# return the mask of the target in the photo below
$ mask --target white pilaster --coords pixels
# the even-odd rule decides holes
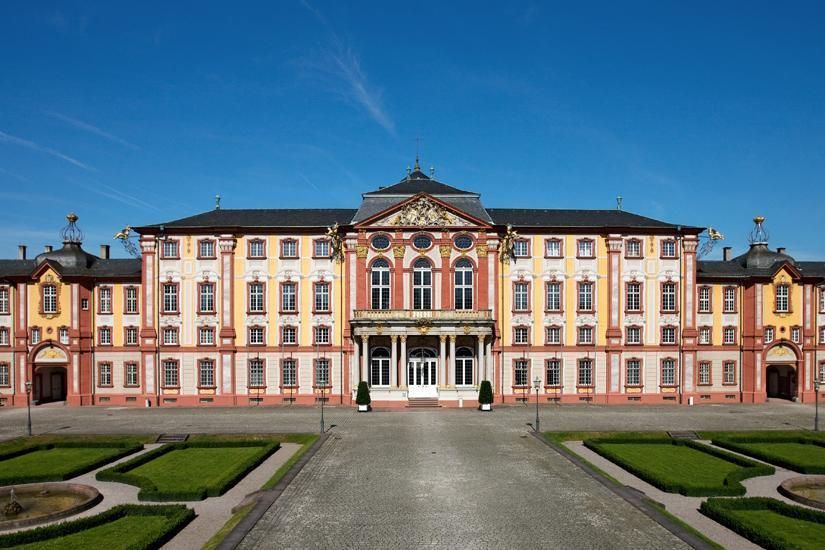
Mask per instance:
[[[449,338],[450,342],[449,353],[449,365],[448,382],[450,386],[455,386],[456,382],[455,378],[456,364],[456,336],[452,334]]]
[[[438,385],[441,386],[445,385],[446,381],[446,343],[447,335],[440,335],[440,344],[439,367],[439,376]]]
[[[390,375],[391,379],[390,381],[391,387],[398,387],[398,372],[397,349],[397,336],[391,336],[391,362]]]

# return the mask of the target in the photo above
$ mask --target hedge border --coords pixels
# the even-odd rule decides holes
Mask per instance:
[[[698,509],[701,513],[751,541],[769,550],[787,550],[790,546],[772,536],[771,533],[745,525],[729,513],[733,510],[768,510],[783,516],[818,523],[825,525],[825,513],[800,506],[791,505],[775,499],[763,497],[752,497],[750,498],[711,498],[703,502]]]
[[[194,510],[183,505],[145,505],[125,504],[116,506],[97,515],[80,519],[4,535],[0,535],[0,548],[8,548],[26,544],[36,543],[81,532],[116,520],[129,515],[157,515],[165,517],[168,521],[167,527],[159,537],[142,540],[127,548],[126,550],[158,549],[168,542],[190,522],[196,517]]]
[[[280,448],[280,442],[267,443],[259,441],[209,441],[207,442],[191,442],[167,444],[127,461],[97,473],[95,478],[100,481],[119,482],[139,487],[138,500],[143,501],[165,502],[172,501],[197,501],[223,494]],[[243,462],[232,465],[237,469],[230,476],[209,487],[196,487],[190,490],[171,491],[158,488],[153,481],[146,477],[130,473],[130,471],[172,451],[190,448],[221,448],[224,447],[260,447],[261,451]]]
[[[766,475],[771,475],[775,472],[774,468],[728,452],[713,448],[691,440],[677,440],[666,438],[656,439],[611,438],[603,439],[584,440],[584,445],[589,449],[597,453],[643,480],[668,493],[676,493],[688,496],[740,496],[746,494],[746,489],[740,482],[745,479]],[[732,463],[740,468],[728,474],[723,481],[723,486],[711,486],[693,485],[665,479],[627,460],[602,446],[604,444],[656,444],[680,446],[686,446]]]
[[[760,460],[794,471],[805,474],[825,474],[825,464],[818,466],[806,466],[766,452],[745,447],[742,445],[766,443],[774,444],[779,443],[790,443],[807,444],[819,447],[825,448],[825,441],[799,436],[790,436],[785,438],[763,438],[755,437],[724,439],[715,439],[711,442],[717,446],[747,455]]]
[[[121,451],[78,467],[61,475],[53,474],[32,475],[0,476],[0,486],[53,481],[64,481],[84,474],[144,449],[144,444],[109,443],[101,442],[86,443],[78,442],[59,442],[57,443],[47,443],[29,446],[0,454],[0,462],[35,452],[50,450],[57,448],[108,448],[117,449],[121,447]]]

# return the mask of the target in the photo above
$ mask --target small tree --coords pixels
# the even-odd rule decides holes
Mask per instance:
[[[478,399],[479,405],[492,404],[493,402],[493,393],[491,384],[489,380],[482,381],[480,386]]]
[[[366,381],[361,381],[358,386],[356,398],[356,405],[370,405],[371,401],[368,385]]]

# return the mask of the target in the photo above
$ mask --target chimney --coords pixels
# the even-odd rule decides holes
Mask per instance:
[[[723,261],[729,261],[731,260],[732,252],[732,247],[724,247],[723,250]]]
[[[784,247],[778,247],[777,250],[778,253],[781,254],[785,254],[786,252],[786,248]]]
[[[45,245],[44,247],[44,251],[45,253],[49,253],[53,251],[53,246],[51,245]]]
[[[25,260],[26,258],[26,248],[28,248],[24,245],[19,245],[18,248],[18,259],[21,260]]]
[[[107,245],[104,244],[100,245],[100,258],[105,259],[109,259],[110,255],[110,245]]]

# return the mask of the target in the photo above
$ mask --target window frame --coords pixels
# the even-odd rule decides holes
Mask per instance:
[[[722,297],[723,303],[722,308],[722,312],[726,314],[733,314],[738,313],[738,290],[736,286],[728,285],[723,288],[723,293]],[[731,300],[728,299],[730,293]]]
[[[140,294],[139,287],[135,285],[127,285],[123,287],[123,315],[138,315],[140,312]],[[130,292],[134,291],[134,301],[129,296]],[[130,310],[130,303],[134,302],[134,308]]]
[[[299,332],[298,326],[294,325],[282,325],[279,330],[280,336],[280,344],[283,346],[298,346],[300,337]],[[287,331],[291,332],[294,336],[294,341],[286,341],[284,336]]]
[[[110,388],[114,387],[114,381],[113,366],[111,361],[99,361],[97,364],[97,386],[103,388]],[[104,367],[107,367],[106,372],[107,381],[104,381]]]
[[[114,313],[113,300],[113,287],[107,284],[105,285],[99,285],[97,288],[97,305],[98,303],[97,313],[101,315],[110,315]]]
[[[772,343],[776,341],[776,328],[771,325],[767,325],[763,327],[763,343],[767,345]]]
[[[723,338],[722,339],[722,345],[729,346],[734,346],[738,344],[738,334],[737,336],[738,331],[736,326],[730,325],[726,325],[722,327]],[[733,337],[733,341],[727,341],[726,336],[728,331],[732,331]]]
[[[678,384],[678,363],[675,357],[662,357],[659,362],[659,382],[660,387],[676,387]],[[668,382],[665,381],[665,372],[666,363],[672,363],[672,381]]]
[[[556,280],[545,281],[545,312],[552,313],[562,313],[564,310],[564,281]],[[550,286],[558,286],[558,308],[550,308]]]
[[[180,340],[179,327],[169,326],[162,326],[161,329],[160,345],[164,347],[175,347],[180,345]],[[166,334],[174,334],[174,343],[167,343]]]
[[[169,260],[178,260],[181,258],[180,253],[180,240],[175,238],[166,238],[161,241],[161,254],[160,259]],[[167,245],[171,245],[175,247],[174,254],[167,254]]]
[[[674,281],[664,281],[660,283],[660,313],[665,314],[675,314],[679,313],[679,300],[680,284]],[[670,310],[666,308],[665,297],[666,296],[665,289],[673,286],[673,306]]]
[[[725,386],[735,386],[737,383],[737,361],[731,360],[725,360],[722,364],[722,384]],[[727,376],[727,366],[731,366],[733,375],[731,381],[728,381]]]
[[[512,383],[512,388],[530,388],[531,384],[530,376],[531,370],[531,359],[522,357],[514,358],[512,364],[512,370],[513,374]],[[519,382],[520,374],[523,375],[525,383],[520,384]]]
[[[318,346],[331,346],[333,339],[332,329],[330,325],[320,324],[313,327],[313,345]],[[319,341],[319,335],[322,331],[326,331],[327,338],[325,342]]]
[[[576,239],[576,259],[596,259],[596,242],[594,239],[587,237],[583,238]],[[585,243],[590,243],[590,255],[583,254],[583,250],[582,248]]]
[[[176,282],[163,282],[161,285],[161,314],[168,315],[176,315],[180,314],[180,283]],[[167,288],[174,288],[175,309],[167,309]]]
[[[247,373],[248,387],[254,389],[264,389],[267,387],[266,372],[267,374],[266,363],[267,363],[266,358],[256,357],[251,357],[247,362]],[[253,363],[260,366],[260,384],[253,380]],[[256,373],[254,377],[258,377]]]
[[[216,344],[215,338],[216,334],[215,326],[199,326],[197,330],[198,334],[198,346],[203,346],[214,347]],[[204,342],[203,334],[211,334],[211,342]]]
[[[50,283],[44,283],[40,285],[40,294],[41,300],[40,309],[40,313],[44,315],[56,315],[60,314],[60,304],[58,288],[57,284],[49,282]],[[54,295],[49,297],[46,296],[46,289],[53,291]],[[49,309],[52,307],[51,301],[53,300],[53,309]]]
[[[209,281],[197,282],[198,299],[197,302],[197,314],[215,314],[217,311],[217,285],[213,282]],[[203,309],[204,301],[204,291],[211,288],[211,308],[207,309]]]
[[[318,281],[313,283],[313,313],[330,313],[332,310],[332,284],[327,281]],[[326,288],[326,307],[318,307],[320,298],[321,303],[324,298],[323,293],[323,288]],[[323,306],[325,305],[322,303],[320,305]]]
[[[545,359],[545,367],[544,371],[545,376],[544,383],[545,387],[554,388],[563,388],[563,361],[556,357]],[[551,377],[551,364],[555,366],[552,366],[554,373]],[[551,378],[555,378],[556,382],[555,383],[551,382]]]
[[[265,326],[255,324],[247,326],[247,344],[250,346],[266,346],[267,336],[267,332]],[[253,333],[259,333],[261,337],[259,341],[253,341]]]
[[[704,314],[709,313],[713,313],[713,287],[709,285],[699,285],[697,288],[697,313]],[[702,297],[703,290],[707,292],[706,307],[703,307],[703,302],[705,302]]]
[[[6,347],[11,345],[11,334],[10,327],[0,327],[0,347]]]
[[[266,239],[258,238],[252,238],[247,241],[247,259],[266,259],[267,255],[266,254],[267,243]],[[261,254],[259,255],[253,254],[256,245],[260,245],[261,249]]]
[[[576,385],[577,388],[595,388],[595,360],[586,356],[586,358],[577,358]],[[587,379],[583,378],[583,373],[587,373]],[[586,364],[588,368],[587,370],[582,369]]]
[[[298,358],[288,357],[280,359],[279,374],[280,388],[290,388],[296,391],[299,387],[299,376],[300,362]],[[287,383],[286,372],[290,372],[290,376],[289,376],[291,383]]]
[[[522,280],[512,282],[512,313],[527,313],[531,312],[531,285],[530,281]],[[523,293],[518,289],[522,287],[525,289]]]
[[[564,344],[563,326],[556,324],[545,326],[545,345],[552,346],[560,346]],[[553,341],[550,337],[550,332],[555,330],[558,334],[558,338],[557,341]]]
[[[625,326],[625,346],[640,346],[644,345],[644,334],[643,326],[634,324]],[[631,341],[630,332],[632,330],[638,331],[638,341]]]
[[[559,259],[564,258],[564,240],[560,238],[553,237],[545,239],[544,250],[544,257],[548,259]],[[548,250],[548,245],[551,243],[556,243],[558,246],[558,254],[550,254]]]
[[[211,238],[203,238],[197,240],[197,259],[217,259],[217,244],[215,239]],[[202,247],[207,244],[211,244],[212,250],[212,255],[204,255]]]
[[[294,238],[285,238],[280,240],[280,259],[300,259],[299,240]],[[294,245],[294,254],[287,254],[287,245]]]
[[[698,345],[707,346],[713,345],[713,326],[701,325],[698,329],[697,341]],[[705,330],[708,336],[707,341],[703,341],[702,335]]]
[[[331,258],[331,242],[329,238],[323,238],[313,239],[313,243],[312,256],[313,259],[327,259]],[[327,245],[326,246],[326,254],[318,254],[318,247],[323,244]]]
[[[331,359],[326,357],[313,358],[313,388],[327,389],[332,387],[332,372],[333,368]],[[320,367],[323,362],[326,366],[326,379],[324,384],[320,379],[319,374],[321,371]]]
[[[369,287],[370,309],[377,311],[382,311],[391,309],[392,305],[392,276],[393,270],[389,261],[386,258],[380,257],[374,260],[370,265],[368,277]],[[376,283],[376,276],[379,281]],[[383,279],[386,278],[386,283]]]
[[[113,346],[113,334],[112,327],[108,325],[102,325],[98,326],[97,335],[97,344],[100,346],[104,346],[109,347]],[[104,339],[104,334],[106,335],[106,339]]]
[[[11,388],[11,367],[9,362],[5,361],[0,362],[0,387],[7,388]]]
[[[664,325],[660,327],[660,345],[665,346],[674,346],[678,345],[679,337],[678,325],[668,325]],[[665,335],[667,331],[673,330],[673,342],[666,341]]]
[[[197,360],[197,389],[215,389],[217,386],[218,371],[215,360],[211,358],[201,358]],[[208,384],[209,380],[204,381],[204,373],[209,371],[204,371],[205,365],[211,365],[211,384]]]
[[[596,286],[595,282],[587,280],[588,281],[577,281],[576,308],[577,313],[595,313],[596,293]],[[589,305],[587,308],[583,307],[583,289],[588,286],[590,290]]]
[[[660,240],[660,259],[679,259],[678,240],[673,238],[665,238]],[[668,245],[672,244],[673,248],[673,255],[666,255],[665,252],[666,243]]]
[[[180,389],[180,361],[172,358],[168,358],[161,361],[161,381],[163,389]],[[168,366],[174,368],[174,384],[168,384],[167,374],[169,374]]]
[[[254,280],[247,282],[246,290],[247,298],[246,302],[247,310],[247,314],[252,315],[265,315],[267,312],[267,286],[265,281]],[[253,305],[257,306],[259,304],[253,303],[253,289],[259,287],[260,287],[260,309],[254,309]],[[257,290],[254,294],[257,301]]]
[[[641,239],[635,238],[629,238],[625,240],[625,246],[624,248],[625,252],[624,259],[642,259],[644,256],[643,242]],[[630,247],[631,243],[638,246],[638,254],[631,254]]]
[[[640,314],[644,312],[644,284],[638,281],[629,281],[625,283],[625,313]],[[638,292],[636,297],[637,301],[637,307],[631,307],[631,287],[637,288]]]
[[[643,362],[641,357],[630,357],[625,360],[625,379],[624,377],[625,387],[638,388],[643,387],[644,378],[643,373]],[[631,363],[637,363],[636,381],[632,382],[630,381]]]
[[[774,313],[779,314],[788,314],[792,313],[791,285],[787,283],[782,283],[774,285]],[[780,309],[780,298],[779,294],[781,288],[787,292],[784,298],[785,302],[785,309]]]
[[[517,325],[512,327],[512,338],[513,345],[522,346],[529,346],[531,339],[531,331],[529,325]],[[524,341],[519,341],[518,334],[524,334]]]
[[[531,239],[527,238],[518,238],[513,241],[513,258],[531,258]],[[519,251],[519,245],[523,245],[525,248],[521,251]]]
[[[798,344],[802,344],[802,326],[795,325],[790,328],[790,339],[792,343]]]
[[[10,285],[0,285],[0,315],[11,315],[11,289]]]
[[[697,386],[713,386],[712,366],[712,362],[707,360],[697,361]],[[706,379],[702,380],[704,375],[706,375]]]
[[[124,387],[129,388],[135,388],[140,387],[140,364],[136,361],[126,361],[123,363],[124,373]],[[134,375],[135,381],[134,383],[130,382],[130,367],[134,367]]]
[[[299,313],[299,286],[297,282],[293,281],[284,281],[279,283],[279,313],[286,313],[295,314]],[[291,295],[293,307],[289,309],[285,308],[285,299],[288,295],[287,291],[288,287],[292,289]]]
[[[461,257],[454,263],[452,271],[453,301],[453,307],[455,310],[466,311],[473,310],[476,305],[475,295],[476,285],[476,269],[474,264],[466,257]],[[459,282],[459,275],[462,281]],[[469,284],[466,282],[469,277]]]
[[[576,336],[577,340],[576,345],[579,346],[595,346],[597,338],[595,332],[595,325],[580,325],[576,327]],[[590,341],[586,341],[582,337],[585,331],[589,331],[590,337]]]
[[[435,270],[431,261],[425,257],[418,257],[413,261],[411,273],[411,305],[413,310],[422,311],[432,310],[434,303],[434,286]],[[425,275],[429,275],[429,283],[424,283]],[[418,296],[419,306],[416,305],[416,296]],[[416,283],[417,275],[421,282]],[[423,266],[426,262],[426,268]]]
[[[431,234],[422,232],[418,232],[411,235],[409,239],[409,244],[411,248],[419,252],[426,252],[434,248],[435,244],[435,239]],[[425,247],[419,247],[415,245],[416,240],[421,237],[423,237],[429,240],[429,245]]]
[[[124,346],[137,346],[140,344],[139,327],[132,325],[128,325],[123,327],[123,338]],[[130,341],[130,334],[134,334],[134,341]]]

